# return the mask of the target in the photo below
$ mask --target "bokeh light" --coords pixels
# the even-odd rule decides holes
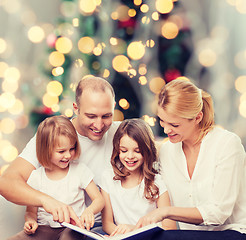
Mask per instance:
[[[241,75],[243,76],[239,76],[235,81],[235,87],[237,91],[241,93],[245,93],[246,91],[246,75]]]
[[[4,53],[5,52],[7,48],[7,44],[5,40],[2,38],[0,38],[0,54]]]
[[[12,118],[3,118],[0,123],[0,128],[2,133],[7,134],[9,134],[13,133],[16,127],[15,122]]]
[[[119,106],[125,110],[127,110],[130,106],[128,101],[124,98],[123,98],[119,100]]]
[[[134,60],[138,60],[142,58],[144,56],[145,52],[145,47],[142,43],[141,41],[137,41],[135,42],[131,42],[128,47],[127,50],[127,54],[130,58]]]
[[[173,2],[172,0],[156,0],[156,10],[162,14],[166,14],[171,12],[173,8],[174,7]]]
[[[161,32],[164,37],[168,39],[173,39],[178,35],[179,31],[178,27],[175,23],[171,22],[166,22],[162,27]]]
[[[122,55],[119,55],[115,57],[114,58],[112,61],[112,65],[115,70],[119,72],[127,72],[130,66],[131,66],[129,60],[126,56]]]
[[[61,37],[57,39],[55,45],[56,50],[61,53],[65,54],[69,53],[72,49],[73,45],[71,40],[69,38],[65,37]]]
[[[34,26],[30,28],[28,32],[28,37],[30,41],[34,43],[38,43],[42,42],[45,36],[44,30],[40,27],[38,26]]]
[[[204,49],[199,53],[198,57],[200,64],[206,67],[210,67],[214,65],[217,59],[217,55],[216,54],[212,49],[206,48]]]
[[[62,66],[65,61],[65,56],[61,53],[57,51],[54,51],[50,53],[49,57],[49,61],[52,66],[57,67]]]
[[[156,78],[151,79],[149,83],[149,87],[152,92],[156,94],[158,94],[163,86],[165,85],[165,82],[163,78],[159,77],[154,77]]]
[[[81,52],[84,53],[88,54],[92,52],[95,46],[95,44],[94,40],[90,37],[82,37],[78,42],[78,47]]]

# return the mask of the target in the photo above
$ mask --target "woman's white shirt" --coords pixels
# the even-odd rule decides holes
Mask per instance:
[[[204,222],[198,225],[179,223],[181,229],[219,230],[230,229],[234,229],[242,232],[246,232],[246,179],[245,156],[245,152],[240,139],[237,135],[221,128],[216,127],[206,135],[201,143],[200,150],[195,168],[191,179],[188,173],[186,159],[182,147],[182,142],[173,144],[169,141],[161,145],[160,154],[160,158],[162,166],[162,174],[165,182],[173,205],[179,207],[196,207],[200,212]]]

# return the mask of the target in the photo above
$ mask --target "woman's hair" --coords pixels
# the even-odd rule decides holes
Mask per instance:
[[[64,136],[69,138],[72,145],[74,144],[75,146],[75,159],[79,157],[81,152],[77,134],[75,129],[73,125],[69,119],[67,117],[63,116],[54,116],[46,118],[44,121],[42,121],[38,127],[37,133],[36,136],[36,152],[38,160],[41,165],[46,168],[50,168],[51,166],[51,158],[54,151],[54,149],[59,143],[59,138],[60,136]]]
[[[206,92],[202,90],[197,87],[191,82],[186,80],[181,80],[177,79],[168,83],[164,86],[159,94],[158,105],[164,109],[168,113],[173,114],[179,117],[191,120],[195,118],[200,111],[204,112],[203,113],[203,118],[199,124],[199,128],[200,132],[199,137],[197,141],[198,143],[214,126],[214,113],[213,102],[211,96]]]
[[[111,159],[111,163],[115,174],[114,180],[122,180],[130,175],[130,174],[121,162],[119,158],[120,150],[120,141],[123,136],[126,135],[133,139],[133,140],[137,142],[140,152],[143,157],[143,163],[141,167],[144,179],[145,187],[144,192],[145,198],[151,201],[155,201],[159,196],[159,188],[154,184],[155,174],[158,172],[154,169],[154,165],[157,160],[157,152],[155,144],[154,137],[153,133],[150,127],[144,120],[140,119],[129,119],[123,121],[120,125],[115,134],[113,140],[113,151]]]

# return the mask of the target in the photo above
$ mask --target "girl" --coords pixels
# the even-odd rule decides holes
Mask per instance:
[[[167,239],[181,239],[188,240],[197,239],[201,240],[206,239],[217,240],[224,239],[246,239],[246,197],[245,152],[240,139],[237,135],[214,125],[214,117],[213,102],[211,96],[206,92],[197,88],[192,82],[178,79],[167,83],[159,94],[158,113],[160,124],[168,136],[169,140],[163,144],[160,150],[160,158],[163,170],[163,176],[174,206],[162,208],[154,211],[140,220],[137,226],[140,226],[165,219],[171,219],[179,221],[179,226],[181,230],[163,233],[163,238]]]
[[[102,210],[104,205],[104,201],[97,187],[93,181],[93,173],[82,163],[78,164],[75,160],[80,156],[80,147],[76,131],[72,123],[68,118],[61,116],[53,116],[44,120],[38,127],[36,138],[36,146],[37,158],[42,166],[32,172],[28,180],[28,184],[32,187],[72,207],[80,218],[81,226],[85,225],[88,230],[94,225],[94,215]],[[25,219],[24,230],[15,236],[10,238],[12,240],[25,239],[61,239],[59,240],[81,239],[81,235],[61,226],[58,222],[53,221],[52,215],[46,212],[43,208],[39,207],[27,206],[26,210]],[[84,191],[86,191],[92,201],[91,205],[86,208],[84,202]]]
[[[165,185],[161,179],[154,167],[157,161],[156,149],[153,134],[150,128],[146,122],[140,119],[131,119],[122,121],[113,138],[113,151],[111,161],[113,170],[107,170],[103,173],[101,182],[102,194],[105,200],[105,207],[102,212],[102,216],[103,230],[111,236],[128,232],[134,229],[135,225],[140,218],[157,207],[170,206],[170,200]],[[175,221],[165,220],[161,223],[165,229],[176,229]]]

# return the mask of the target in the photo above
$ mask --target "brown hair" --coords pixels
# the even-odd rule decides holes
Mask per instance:
[[[182,118],[189,119],[194,119],[201,110],[203,113],[203,118],[199,124],[199,128],[200,132],[197,142],[199,142],[214,126],[214,114],[213,101],[210,95],[206,92],[200,89],[194,85],[191,81],[177,79],[170,82],[164,86],[159,94],[158,105],[163,108],[166,112],[170,113]]]
[[[144,179],[145,187],[144,192],[145,198],[151,201],[155,201],[159,196],[159,189],[154,183],[155,175],[157,172],[154,168],[154,164],[157,160],[157,152],[155,144],[154,137],[153,133],[150,127],[144,120],[140,119],[129,119],[123,121],[120,125],[115,134],[113,140],[113,151],[111,159],[111,163],[115,174],[114,180],[122,180],[130,174],[125,168],[121,162],[119,158],[120,150],[120,139],[125,135],[127,135],[138,143],[139,150],[143,158],[142,172]]]
[[[46,168],[50,168],[51,167],[51,163],[50,161],[55,147],[58,143],[59,139],[57,138],[60,136],[65,136],[69,138],[72,144],[75,144],[75,159],[79,157],[81,152],[77,134],[75,129],[73,125],[69,119],[67,117],[63,116],[53,116],[47,118],[39,124],[37,131],[36,138],[36,152],[38,160],[41,165]]]
[[[113,88],[110,83],[106,80],[102,78],[93,76],[89,76],[79,81],[75,93],[76,103],[79,107],[80,99],[80,98],[84,90],[88,88],[92,89],[94,91],[100,91],[105,92],[107,89],[111,91],[113,98],[115,98],[115,93]]]

